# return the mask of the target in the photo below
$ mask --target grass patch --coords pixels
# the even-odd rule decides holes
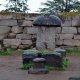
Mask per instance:
[[[29,70],[33,65],[33,63],[31,61],[30,63],[24,64],[22,65],[21,69],[25,70]]]
[[[3,56],[12,55],[12,54],[15,50],[16,49],[8,48],[5,50],[0,50],[0,56]]]
[[[68,54],[74,55],[75,54],[80,55],[80,48],[70,48],[72,49],[67,49],[66,52]]]

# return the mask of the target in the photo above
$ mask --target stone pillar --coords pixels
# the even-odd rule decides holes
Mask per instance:
[[[53,27],[48,27],[40,26],[42,27],[38,27],[37,38],[37,40],[36,45],[37,49],[48,49],[53,50],[55,47],[55,29],[57,28]]]

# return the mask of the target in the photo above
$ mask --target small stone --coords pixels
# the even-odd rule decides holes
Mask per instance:
[[[38,62],[42,63],[46,62],[46,59],[44,58],[37,58],[33,59],[33,62],[38,63],[40,63]]]

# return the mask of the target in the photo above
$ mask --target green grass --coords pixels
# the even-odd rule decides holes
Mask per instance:
[[[70,48],[72,49],[67,49],[66,53],[68,54],[75,55],[75,54],[80,55],[80,48]]]
[[[25,70],[29,70],[33,65],[33,63],[31,61],[30,63],[24,64],[22,65],[21,69]]]
[[[15,50],[16,49],[8,48],[5,50],[0,50],[0,56],[3,56],[12,55],[12,54]]]

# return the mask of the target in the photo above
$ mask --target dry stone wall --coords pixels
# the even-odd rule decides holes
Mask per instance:
[[[0,13],[0,49],[5,48],[14,48],[25,49],[35,47],[36,40],[37,30],[38,32],[38,27],[33,26],[32,23],[36,16],[41,15],[39,14],[29,14],[13,13]],[[68,18],[63,21],[65,22],[62,22],[62,27],[57,27],[55,33],[56,31],[56,48],[57,46],[66,47],[64,46],[73,47],[80,47],[80,16],[75,16],[72,18]]]
[[[37,28],[32,27],[32,22],[38,14],[31,14],[27,15],[29,14],[25,14],[21,13],[23,14],[19,13],[0,13],[0,49],[5,48],[18,48],[22,49],[29,48],[33,47],[35,44],[34,44],[36,40],[36,38]]]

